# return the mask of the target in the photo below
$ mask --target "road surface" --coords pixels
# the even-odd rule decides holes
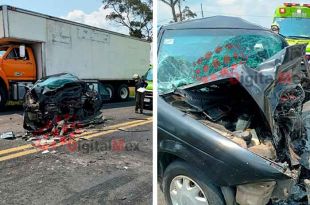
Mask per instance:
[[[48,153],[43,154],[41,149],[35,148],[28,142],[21,139],[9,140],[0,139],[0,204],[107,204],[152,204],[152,111],[146,111],[143,115],[134,113],[133,100],[128,102],[105,104],[102,110],[107,120],[105,127],[101,125],[93,128],[82,134],[85,140],[77,141],[74,146],[68,145],[57,146]],[[6,112],[0,113],[0,133],[11,131],[18,135],[23,133],[22,122],[22,107],[10,107]]]

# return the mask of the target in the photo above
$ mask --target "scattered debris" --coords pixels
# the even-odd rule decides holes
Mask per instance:
[[[151,130],[129,130],[121,128],[118,128],[119,131],[128,132],[147,132]]]
[[[97,161],[95,160],[91,160],[87,163],[90,164],[95,163]]]
[[[84,137],[79,137],[80,141],[81,140],[89,141],[90,140]]]
[[[145,121],[150,119],[144,118],[138,118],[134,117],[130,117],[127,119],[134,120],[145,120]]]
[[[45,150],[41,153],[44,154],[50,153],[49,152],[49,150]]]
[[[10,132],[6,132],[1,134],[0,137],[2,139],[4,139],[11,140],[16,138],[13,132],[11,130]]]

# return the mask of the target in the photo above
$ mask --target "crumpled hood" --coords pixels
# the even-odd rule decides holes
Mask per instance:
[[[180,88],[187,88],[204,85],[203,84],[215,82],[221,80],[230,79],[229,82],[234,83],[239,82],[253,98],[261,110],[263,112],[271,127],[273,127],[273,114],[280,100],[281,95],[284,90],[290,87],[294,88],[299,85],[299,82],[293,82],[293,75],[301,70],[301,61],[304,59],[306,44],[300,44],[298,45],[293,45],[285,48],[272,57],[261,64],[255,70],[246,66],[243,64],[237,64],[227,68],[225,68],[209,76],[202,76],[199,82]]]

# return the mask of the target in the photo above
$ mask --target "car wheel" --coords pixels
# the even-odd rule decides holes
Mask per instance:
[[[3,110],[5,107],[7,100],[7,94],[5,88],[0,86],[0,110]]]
[[[106,84],[105,87],[108,92],[110,96],[110,100],[112,100],[115,96],[114,87],[112,85],[108,84]]]
[[[121,84],[118,88],[118,98],[123,101],[127,100],[129,97],[129,89],[127,85],[125,84]]]
[[[163,189],[166,201],[168,205],[223,205],[225,204],[220,189],[209,182],[207,182],[206,178],[201,171],[185,162],[181,161],[174,161],[167,167],[164,173],[163,184]]]

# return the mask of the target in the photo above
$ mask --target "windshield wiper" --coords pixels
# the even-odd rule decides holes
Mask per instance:
[[[310,39],[310,36],[306,36],[300,35],[302,36],[297,36],[293,35],[295,36],[285,36],[288,38],[292,38],[296,39],[301,38],[306,39]]]

